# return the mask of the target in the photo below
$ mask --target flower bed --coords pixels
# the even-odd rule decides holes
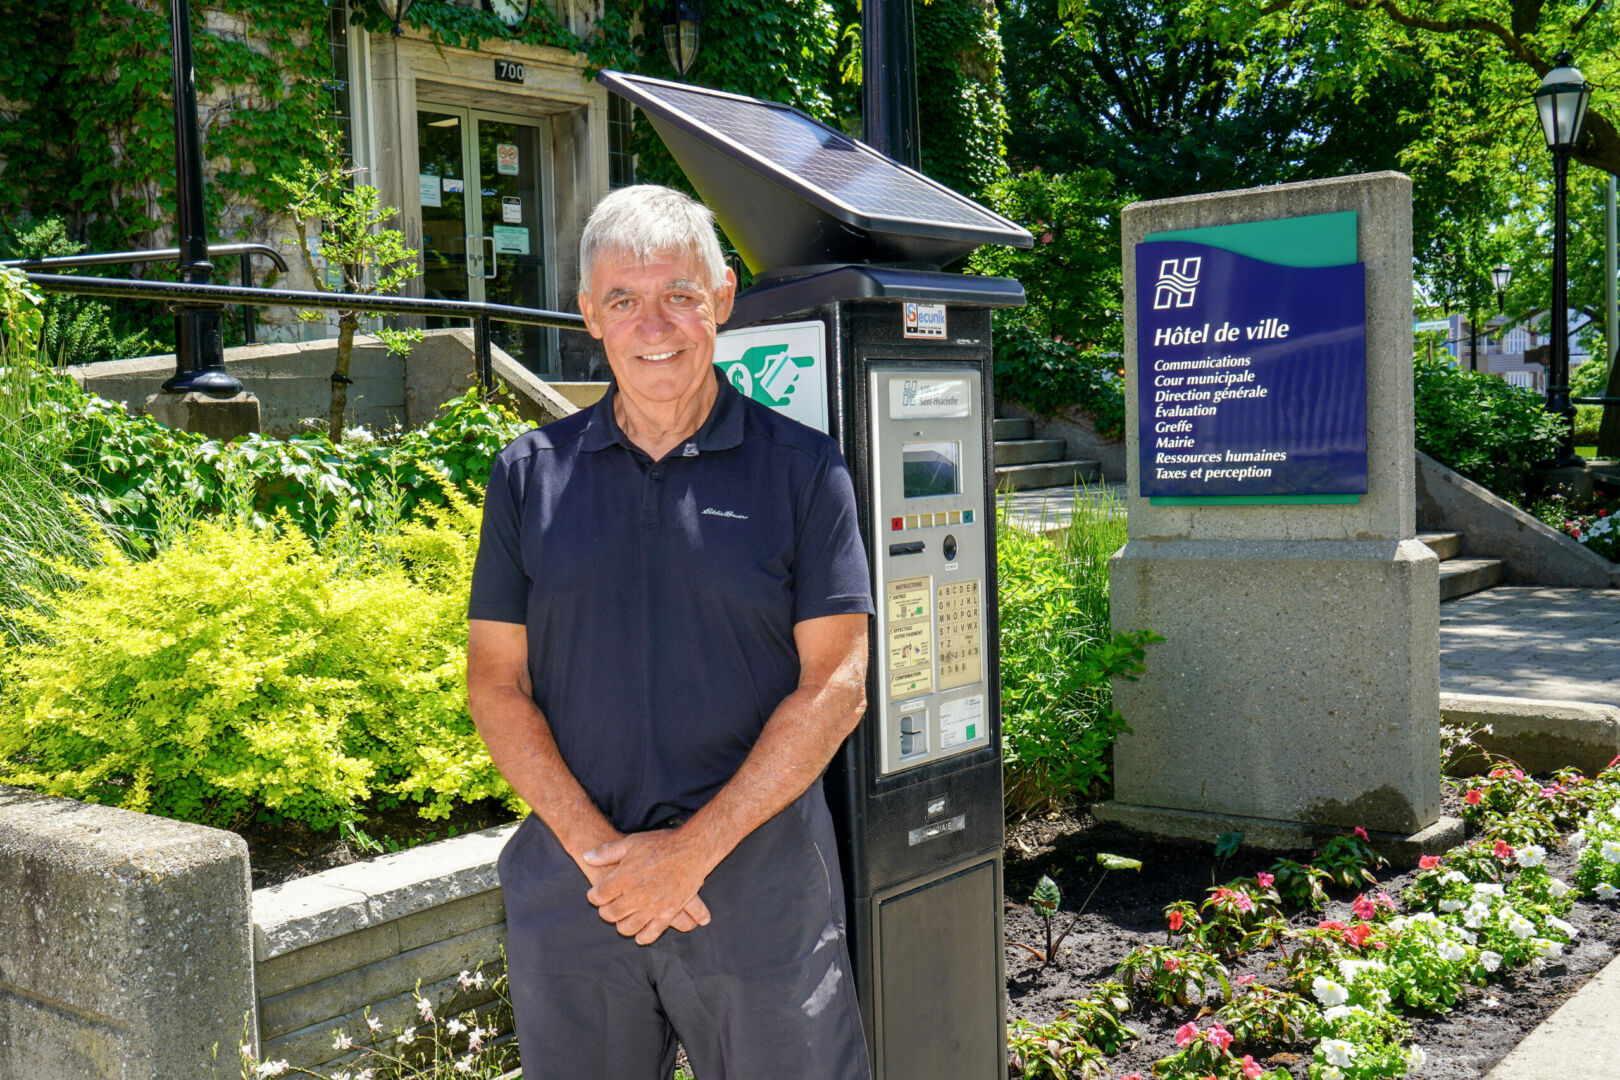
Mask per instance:
[[[1357,836],[1293,863],[1240,852],[1227,865],[1204,849],[1145,844],[1143,872],[1110,882],[1098,895],[1109,916],[1082,915],[1069,950],[1050,967],[1037,966],[1016,945],[1007,949],[1014,1076],[1250,1080],[1369,1080],[1373,1077],[1479,1078],[1566,995],[1612,958],[1620,936],[1620,920],[1608,900],[1620,894],[1620,770],[1612,767],[1594,780],[1568,774],[1542,782],[1504,765],[1450,795],[1474,832],[1469,843],[1393,877],[1377,866]],[[1039,941],[1039,918],[1017,905],[1008,914],[1009,937]],[[1021,896],[1039,867],[1013,859],[1008,868],[1008,896]],[[1124,834],[1060,839],[1053,853],[1103,843],[1130,846]],[[1089,871],[1066,871],[1071,891],[1084,897]],[[1209,888],[1199,903],[1179,898],[1234,871],[1243,873]],[[1328,889],[1312,906],[1313,884]]]

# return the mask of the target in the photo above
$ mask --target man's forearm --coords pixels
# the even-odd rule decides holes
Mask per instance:
[[[469,702],[474,722],[498,770],[518,794],[542,820],[577,864],[584,852],[621,835],[595,805],[562,758],[545,717],[526,692],[519,688],[485,688],[469,691]]]

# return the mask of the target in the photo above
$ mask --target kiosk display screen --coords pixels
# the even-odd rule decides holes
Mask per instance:
[[[957,442],[914,442],[902,444],[902,472],[903,496],[908,499],[960,494],[960,464],[961,444]]]

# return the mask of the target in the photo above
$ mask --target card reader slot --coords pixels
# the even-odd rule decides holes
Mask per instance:
[[[913,541],[908,543],[891,544],[888,549],[890,556],[921,554],[925,549],[925,541]]]

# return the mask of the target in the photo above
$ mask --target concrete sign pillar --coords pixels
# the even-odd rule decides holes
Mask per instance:
[[[1123,212],[1129,541],[1110,563],[1114,629],[1151,628],[1166,639],[1151,648],[1144,677],[1115,685],[1115,701],[1131,727],[1115,750],[1115,800],[1098,808],[1096,816],[1148,832],[1203,840],[1237,829],[1253,847],[1296,848],[1357,826],[1427,848],[1460,839],[1459,825],[1439,818],[1438,563],[1415,535],[1410,180],[1399,173],[1383,173],[1134,204]]]

